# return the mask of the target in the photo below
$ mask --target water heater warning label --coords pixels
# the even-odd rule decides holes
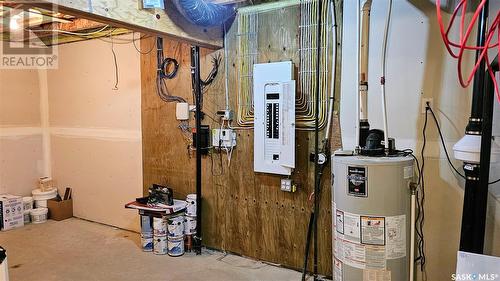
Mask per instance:
[[[348,182],[348,194],[353,196],[362,197],[367,197],[367,178],[366,167],[349,166],[348,169],[348,176],[347,174]]]
[[[385,217],[375,217],[361,216],[361,244],[377,245],[381,245],[381,246],[385,245]]]
[[[334,254],[336,259],[344,265],[348,265],[360,269],[370,269],[381,270],[386,269],[387,264],[387,260],[404,258],[406,255],[406,215],[394,216],[372,216],[350,213],[340,209],[334,203],[334,219],[333,223],[334,231]],[[366,280],[385,280],[391,273],[371,271],[367,278],[376,278]]]

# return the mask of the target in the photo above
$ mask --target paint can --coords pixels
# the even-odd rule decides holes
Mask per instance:
[[[163,255],[167,254],[167,236],[163,235],[165,236],[154,236],[153,239],[153,248],[154,254],[159,255]]]
[[[196,216],[186,216],[184,220],[184,232],[186,235],[191,234],[196,234],[196,229],[197,225]]]
[[[30,211],[31,221],[35,224],[41,223],[45,223],[47,221],[48,209],[49,208],[35,208]]]
[[[29,224],[31,222],[30,211],[32,210],[26,210],[26,212],[25,210],[23,214],[24,216],[24,224]]]
[[[141,235],[141,240],[142,250],[145,252],[149,252],[153,251],[153,234],[152,232],[146,233],[148,232],[142,232]]]
[[[182,256],[184,253],[184,236],[180,236],[176,237],[168,237],[168,244],[167,242],[168,250],[168,255],[173,257]]]
[[[33,197],[23,197],[23,209],[25,213],[28,211],[28,215],[31,209],[33,209],[33,201],[34,203]]]
[[[152,217],[147,215],[141,215],[141,233],[148,233],[153,232],[152,219]]]
[[[196,194],[188,194],[186,198],[187,205],[186,210],[186,215],[191,216],[196,216],[196,210],[197,212],[196,203]]]
[[[170,237],[175,237],[182,236],[184,231],[184,217],[183,215],[179,215],[177,216],[171,217],[167,219],[167,223],[168,235]]]
[[[153,217],[153,232],[155,236],[166,236],[167,234],[167,230],[165,221],[163,217]]]
[[[185,251],[186,252],[190,252],[192,251],[193,239],[193,235],[185,235],[184,239]]]

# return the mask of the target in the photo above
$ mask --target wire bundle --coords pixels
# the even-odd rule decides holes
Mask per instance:
[[[174,78],[176,76],[179,66],[176,60],[171,58],[164,58],[163,47],[163,40],[161,37],[157,37],[157,76],[156,80],[157,84],[157,93],[160,98],[165,102],[187,102],[184,98],[178,96],[174,96],[169,93],[166,84],[165,80]],[[170,65],[173,65],[173,69],[171,71],[167,71]]]
[[[497,48],[497,55],[500,51],[500,46],[498,42],[492,44],[492,40],[495,34],[500,35],[500,12],[498,12],[486,33],[486,40],[483,46],[468,45],[467,43],[480,14],[485,7],[487,0],[481,0],[468,25],[466,27],[466,13],[469,2],[468,0],[460,0],[451,17],[448,27],[445,29],[441,12],[441,0],[436,0],[436,4],[437,16],[441,35],[448,53],[454,58],[458,60],[457,67],[459,81],[461,86],[465,88],[469,86],[482,62],[484,59],[489,74],[494,83],[495,91],[498,102],[500,102],[500,94],[498,84],[491,66],[491,62],[488,54],[488,50]],[[462,67],[463,56],[466,51],[472,51],[480,51],[480,53],[474,67],[467,77],[467,79],[464,78]],[[459,43],[454,42],[449,39],[449,33],[456,19],[459,12],[461,12],[460,19],[459,34],[460,32]],[[452,48],[458,48],[458,52]]]

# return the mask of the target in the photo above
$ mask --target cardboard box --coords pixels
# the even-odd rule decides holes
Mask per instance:
[[[49,211],[49,218],[58,221],[64,220],[73,217],[73,204],[72,199],[58,201],[54,199],[49,199],[51,200],[47,200],[47,204]]]
[[[24,226],[23,202],[22,197],[6,194],[2,194],[4,195],[0,195],[0,230],[4,231]]]

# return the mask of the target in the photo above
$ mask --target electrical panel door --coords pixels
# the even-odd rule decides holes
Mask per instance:
[[[255,110],[254,135],[254,171],[259,172],[278,174],[285,175],[290,175],[295,165],[295,81],[292,80],[293,76],[293,66],[291,62],[280,62],[276,63],[258,64],[254,65],[254,106]]]

